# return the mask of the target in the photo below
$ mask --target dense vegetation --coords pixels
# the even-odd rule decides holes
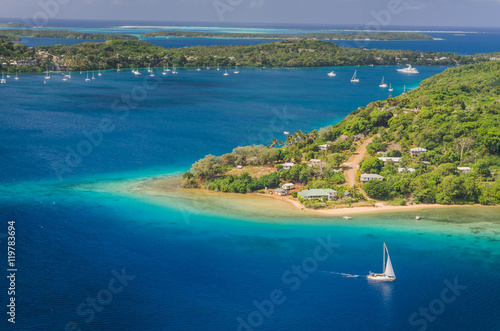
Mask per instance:
[[[17,41],[21,40],[21,37],[32,37],[55,38],[85,39],[92,39],[111,40],[115,39],[128,40],[138,40],[138,37],[131,35],[124,34],[92,33],[85,33],[67,30],[49,30],[27,29],[5,29],[0,31],[0,35],[5,36]]]
[[[31,49],[0,38],[0,56],[7,64],[11,61],[35,60],[36,63],[11,68],[11,71],[39,71],[48,69],[75,70],[91,70],[116,68],[119,64],[121,68],[160,67],[167,65],[179,67],[218,66],[222,67],[239,65],[249,67],[275,66],[280,67],[310,67],[333,66],[414,64],[419,65],[444,65],[465,64],[489,60],[495,54],[479,54],[470,56],[447,53],[420,52],[393,50],[384,50],[340,47],[331,42],[308,40],[289,40],[250,46],[244,45],[233,46],[187,47],[175,49],[167,49],[142,41],[110,40],[106,42],[83,43],[70,46],[61,45],[41,46]],[[47,52],[47,56],[39,56],[40,51]]]
[[[419,33],[409,32],[362,32],[340,33],[324,33],[290,34],[272,34],[250,33],[220,33],[196,31],[166,31],[156,31],[142,34],[141,37],[191,37],[214,38],[242,38],[265,39],[307,39],[330,40],[433,40],[431,36]]]
[[[277,168],[281,183],[290,181],[307,183],[307,187],[339,188],[344,180],[333,170],[346,160],[359,143],[356,139],[374,137],[367,149],[368,154],[360,165],[362,173],[381,174],[385,180],[375,180],[360,185],[369,197],[382,200],[391,200],[401,204],[410,203],[467,204],[471,203],[500,204],[500,64],[497,60],[471,65],[451,68],[422,82],[419,88],[395,98],[374,102],[353,112],[338,124],[309,133],[297,132],[288,136],[285,142],[274,141],[267,147],[240,147],[221,157],[211,156],[196,162],[184,182],[185,186],[203,186],[213,188],[213,183],[227,180],[224,174],[233,165],[259,164]],[[378,158],[380,152],[402,158],[396,166],[391,160],[384,162]],[[408,151],[414,147],[425,147],[428,151],[412,158]],[[297,164],[289,170],[283,171],[277,163],[292,161]],[[324,166],[307,166],[305,162],[313,158],[323,160]],[[462,173],[457,167],[471,167],[472,173]],[[321,151],[319,145],[328,144],[327,151]],[[246,183],[254,180],[245,175]]]

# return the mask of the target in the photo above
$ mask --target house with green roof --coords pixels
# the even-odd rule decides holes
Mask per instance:
[[[300,197],[306,200],[309,200],[317,198],[322,199],[324,202],[326,198],[326,200],[329,201],[336,197],[338,192],[332,189],[311,189],[309,190],[304,190],[299,192]]]

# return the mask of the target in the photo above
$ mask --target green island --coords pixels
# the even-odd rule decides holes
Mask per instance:
[[[198,67],[228,67],[238,65],[243,67],[316,67],[370,65],[460,65],[488,61],[499,53],[467,55],[449,53],[419,52],[400,50],[386,50],[342,47],[328,41],[306,40],[291,40],[252,45],[204,46],[167,49],[144,41],[109,40],[105,42],[88,42],[68,46],[62,45],[29,47],[0,38],[0,69],[23,72],[39,72],[47,70],[79,70],[116,69],[119,64],[121,68],[135,68],[173,66],[189,68]]]
[[[357,32],[335,33],[326,32],[322,33],[290,34],[277,34],[245,33],[220,33],[196,31],[155,31],[142,34],[141,37],[187,37],[191,38],[195,37],[200,38],[240,38],[263,39],[306,39],[329,40],[434,40],[431,36],[425,34],[412,32]]]
[[[93,39],[112,40],[116,39],[125,40],[138,40],[138,37],[131,35],[124,34],[102,33],[85,33],[67,30],[49,30],[27,29],[4,29],[0,31],[0,38],[7,39],[13,41],[20,41],[22,37],[32,37],[55,38],[83,39]]]
[[[489,205],[500,204],[500,64],[497,60],[452,68],[421,82],[418,88],[394,98],[373,102],[352,112],[338,124],[309,132],[298,131],[287,136],[287,140],[279,142],[275,139],[267,145],[237,147],[230,153],[220,156],[209,155],[193,164],[191,171],[184,173],[182,186],[186,188],[202,188],[222,192],[246,193],[255,192],[289,197],[308,208],[336,208],[377,205],[396,206],[423,204],[478,204]]]

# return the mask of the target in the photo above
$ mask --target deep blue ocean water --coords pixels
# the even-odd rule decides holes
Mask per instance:
[[[237,145],[268,142],[273,138],[284,139],[283,131],[310,130],[336,123],[353,110],[375,100],[387,98],[388,92],[377,87],[382,77],[395,88],[394,95],[418,86],[420,81],[446,69],[442,67],[419,67],[420,75],[410,76],[397,73],[394,67],[336,67],[337,77],[325,76],[332,68],[310,69],[241,69],[241,74],[223,77],[220,70],[180,70],[179,75],[134,76],[128,71],[103,71],[103,76],[86,84],[85,75],[75,71],[67,83],[57,74],[44,84],[43,75],[27,74],[0,86],[0,179],[0,243],[5,249],[7,220],[17,221],[17,325],[8,324],[4,312],[0,329],[23,330],[73,330],[76,325],[83,330],[238,330],[239,317],[256,330],[417,330],[423,325],[420,307],[430,309],[429,330],[498,330],[499,235],[498,218],[494,212],[449,210],[445,212],[427,211],[420,224],[409,214],[355,216],[354,221],[305,219],[306,224],[284,224],[285,219],[275,216],[257,221],[250,215],[206,215],[179,210],[175,204],[159,205],[130,195],[80,188],[81,184],[93,186],[109,180],[120,181],[188,170],[190,164],[207,153],[218,154],[228,152]],[[381,269],[382,241],[388,244],[397,278],[392,284],[368,283],[364,275]],[[320,239],[340,245],[316,267],[309,264]],[[264,305],[264,317],[255,306],[269,299],[274,290],[281,291],[285,301],[271,309]],[[456,278],[460,286],[453,302],[443,303],[440,293]],[[293,265],[312,268],[299,280],[287,274]],[[348,81],[356,68],[361,82],[354,85]],[[123,282],[110,283],[117,273],[129,275]],[[107,290],[122,285],[123,289],[109,297]],[[91,308],[92,297],[106,303]],[[9,286],[3,275],[0,287],[5,290]],[[1,301],[7,305],[8,296],[2,291]]]

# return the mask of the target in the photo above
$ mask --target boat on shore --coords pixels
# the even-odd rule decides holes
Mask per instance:
[[[384,242],[383,247],[383,273],[374,273],[370,271],[368,276],[366,277],[370,280],[379,281],[394,281],[396,278],[392,265],[389,255],[389,253],[386,245]],[[386,258],[386,253],[387,255],[387,261]]]

